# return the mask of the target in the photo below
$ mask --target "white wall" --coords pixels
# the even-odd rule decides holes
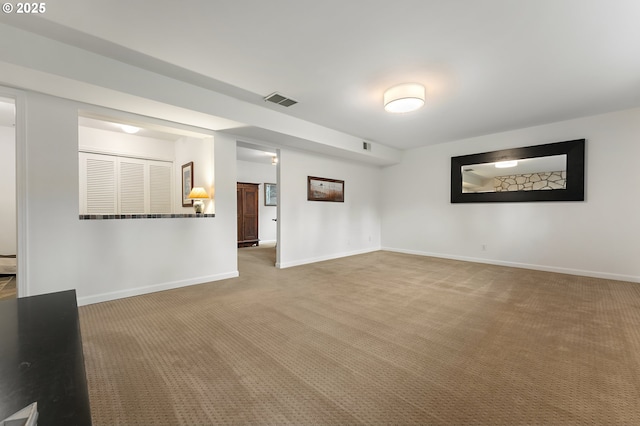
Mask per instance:
[[[0,126],[0,196],[2,200],[0,203],[0,255],[17,255],[16,238],[16,231],[17,227],[16,220],[16,151],[15,128]]]
[[[381,170],[379,168],[290,150],[282,149],[279,156],[280,170],[280,215],[278,219],[280,223],[280,262],[278,266],[283,268],[308,263],[377,250],[380,248],[380,217],[379,210]],[[345,203],[329,202],[307,201],[307,176],[345,180]]]
[[[121,132],[79,126],[79,148],[82,150],[96,151],[116,155],[125,155],[154,160],[170,161],[174,161],[174,142],[172,141],[147,137],[134,134],[128,134]]]
[[[640,282],[640,209],[638,161],[640,157],[640,108],[479,137],[406,151],[401,164],[384,168],[382,183],[382,245],[384,249],[436,256]],[[454,156],[576,139],[586,138],[586,202],[572,202],[450,204],[450,158]],[[523,221],[531,225],[522,226]]]
[[[28,279],[24,296],[34,295],[75,288],[80,304],[90,303],[237,276],[235,196],[235,141],[224,136],[216,137],[209,161],[215,161],[214,181],[218,206],[215,218],[145,219],[119,220],[78,220],[78,109],[87,105],[39,94],[28,92],[26,96],[26,236],[26,254],[25,259]]]
[[[276,167],[272,165],[253,162],[241,161],[237,161],[237,181],[248,183],[259,183],[259,212],[258,235],[261,242],[277,242],[277,223],[271,219],[277,218],[277,206],[264,206],[264,183],[276,183]]]

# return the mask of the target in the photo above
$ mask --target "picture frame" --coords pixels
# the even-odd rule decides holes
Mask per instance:
[[[194,162],[190,162],[182,165],[182,174],[181,172],[182,180],[182,184],[181,188],[182,194],[182,207],[193,207],[193,200],[188,198],[189,195],[194,185]]]
[[[585,201],[585,138],[567,141],[509,149],[461,156],[451,157],[451,203],[519,202],[562,201]],[[566,155],[566,184],[564,189],[542,190],[519,190],[511,192],[465,192],[464,185],[463,173],[473,171],[479,166],[498,162],[527,160]]]
[[[264,206],[277,206],[277,184],[273,183],[264,183]]]
[[[344,180],[340,180],[309,176],[308,175],[307,190],[307,201],[314,201],[339,202],[344,202]]]

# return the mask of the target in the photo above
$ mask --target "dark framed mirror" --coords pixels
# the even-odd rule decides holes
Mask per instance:
[[[451,203],[496,202],[568,201],[584,201],[585,139],[575,140],[461,156],[451,158]]]

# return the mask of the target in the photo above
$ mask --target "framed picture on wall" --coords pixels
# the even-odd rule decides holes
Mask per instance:
[[[264,183],[264,206],[277,206],[277,185],[274,183]]]
[[[182,165],[182,187],[182,207],[189,207],[193,206],[193,200],[188,198],[189,195],[193,187],[193,171],[194,163],[190,162]]]
[[[308,182],[307,189],[309,201],[319,201],[340,202],[344,202],[344,181],[317,177],[308,176]]]

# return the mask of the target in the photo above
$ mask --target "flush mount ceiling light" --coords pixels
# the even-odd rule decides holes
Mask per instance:
[[[423,106],[425,102],[425,87],[416,83],[407,83],[403,84],[397,85],[384,92],[384,107],[387,112],[396,113],[404,113],[416,110]]]
[[[506,161],[496,162],[495,165],[496,168],[509,168],[514,167],[518,165],[518,161],[516,160],[509,160],[511,161]]]
[[[131,134],[133,134],[137,133],[140,129],[140,128],[134,126],[121,124],[120,126],[124,132]]]

